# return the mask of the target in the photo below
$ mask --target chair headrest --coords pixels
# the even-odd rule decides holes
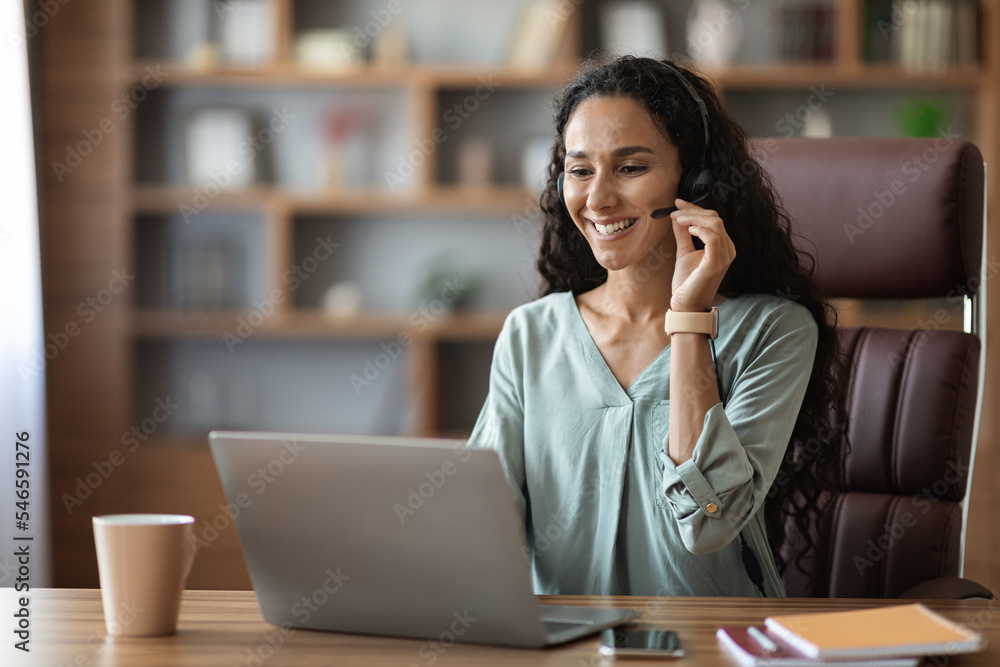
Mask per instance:
[[[935,298],[972,294],[979,288],[983,229],[984,163],[979,148],[968,142],[941,137],[934,139],[857,138],[801,139],[757,139],[753,142],[758,159],[768,172],[792,220],[800,249],[809,251],[817,258],[817,274],[821,289],[827,297],[878,299]]]

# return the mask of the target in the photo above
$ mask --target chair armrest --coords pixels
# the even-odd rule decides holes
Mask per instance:
[[[903,592],[897,597],[904,599],[993,599],[993,593],[988,589],[974,581],[958,577],[939,577],[918,584]]]

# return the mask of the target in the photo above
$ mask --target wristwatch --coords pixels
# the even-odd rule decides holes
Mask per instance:
[[[709,312],[678,312],[667,309],[665,319],[665,330],[666,334],[683,333],[694,333],[705,334],[711,339],[716,339],[718,335],[718,327],[719,319],[717,307],[712,307]]]

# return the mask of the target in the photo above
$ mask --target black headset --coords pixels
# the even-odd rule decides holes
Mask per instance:
[[[674,73],[697,105],[701,115],[703,126],[703,141],[701,154],[697,166],[683,172],[678,185],[678,197],[695,204],[700,204],[709,198],[716,179],[714,172],[709,165],[709,151],[711,142],[709,116],[706,105],[694,87],[687,79],[680,70],[667,61],[657,61]],[[666,208],[656,209],[651,213],[651,217],[656,218],[665,217],[677,209],[672,206]],[[557,190],[560,201],[565,204],[563,189],[565,172],[561,172],[557,179]]]

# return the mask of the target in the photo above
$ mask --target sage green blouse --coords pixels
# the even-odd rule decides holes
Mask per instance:
[[[666,454],[669,420],[669,346],[624,390],[615,378],[590,335],[570,292],[553,294],[515,309],[507,318],[495,348],[488,395],[468,444],[497,451],[526,526],[536,594],[759,596],[741,561],[740,530],[762,563],[767,596],[785,596],[766,540],[762,507],[781,462],[810,376],[817,342],[817,327],[808,310],[792,301],[771,295],[743,295],[719,303],[718,364],[725,400],[709,409],[692,459],[676,466]]]

